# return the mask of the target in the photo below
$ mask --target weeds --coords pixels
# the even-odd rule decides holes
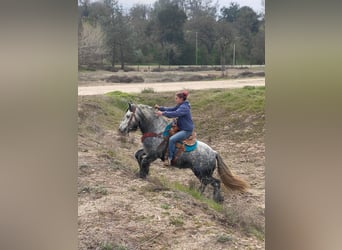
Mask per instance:
[[[248,235],[253,235],[260,240],[264,240],[264,217],[258,214],[258,208],[254,207],[248,206],[245,201],[241,200],[236,200],[231,207],[224,207],[223,212],[228,224],[235,227],[239,228]]]
[[[95,186],[94,191],[95,194],[108,195],[108,190],[105,188],[101,186],[97,187],[96,188]]]
[[[232,241],[233,237],[232,239],[232,236],[228,235],[221,235],[217,238],[217,242],[221,243],[225,243],[231,241]]]
[[[162,204],[161,207],[162,208],[167,210],[171,208],[171,206],[167,204]]]
[[[179,226],[180,226],[184,225],[184,222],[182,218],[180,217],[171,217],[170,220],[170,224],[171,224],[178,227]]]
[[[186,193],[190,195],[197,200],[202,202],[217,212],[223,214],[227,221],[230,225],[241,229],[248,235],[252,235],[261,240],[265,239],[264,238],[264,224],[263,217],[258,215],[258,209],[254,207],[249,206],[242,200],[236,202],[230,207],[225,207],[221,204],[215,202],[214,200],[203,197],[198,191],[194,189],[194,185],[193,183],[188,187],[178,182],[168,183],[165,179],[163,182],[154,180],[154,182],[161,183],[173,189]],[[176,225],[180,225],[183,221],[179,217],[175,218],[171,218],[171,224]],[[228,237],[226,240],[224,236],[220,236],[218,240],[220,242],[227,241],[232,239]],[[165,209],[169,209],[169,205],[164,204],[160,206]]]
[[[80,165],[79,168],[81,170],[86,169],[90,167],[89,165],[83,164],[84,165]]]
[[[101,250],[114,250],[114,247],[112,243],[105,242],[101,244],[100,249]]]
[[[145,88],[140,92],[143,93],[155,93],[155,90],[152,88]]]
[[[184,185],[179,183],[180,182],[176,182],[174,183],[170,185],[172,185],[174,189],[184,192],[190,195],[197,200],[198,200],[205,203],[206,204],[211,208],[218,212],[221,212],[223,208],[221,204],[218,203],[211,199],[208,199],[204,197],[196,190],[194,188],[188,187]]]
[[[121,245],[117,245],[119,246],[115,246],[113,250],[127,250],[130,248],[126,248],[128,247]]]
[[[78,192],[79,194],[84,193],[90,193],[91,192],[91,188],[87,186],[85,187],[84,187]]]
[[[86,186],[82,188],[81,189],[78,193],[80,194],[82,193],[86,193],[90,194],[92,193],[98,196],[98,195],[105,196],[103,195],[108,195],[108,190],[104,187],[100,186],[92,187]]]
[[[113,245],[113,244],[109,242],[105,242],[101,244],[99,248],[101,250],[128,250],[128,248],[126,246],[122,245]]]

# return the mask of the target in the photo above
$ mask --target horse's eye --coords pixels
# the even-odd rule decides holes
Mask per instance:
[[[127,113],[126,118],[130,118],[130,115],[128,114]]]

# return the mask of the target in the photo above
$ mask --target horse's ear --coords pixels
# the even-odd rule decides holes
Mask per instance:
[[[136,108],[136,105],[134,104],[130,101],[128,104],[129,106],[129,111],[134,112],[135,112]]]

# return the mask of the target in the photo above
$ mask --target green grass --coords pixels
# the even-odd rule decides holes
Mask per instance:
[[[207,141],[211,139],[220,138],[220,140],[228,140],[243,141],[263,137],[265,129],[265,114],[264,110],[265,100],[265,87],[254,87],[248,86],[238,89],[190,90],[189,100],[191,104],[193,119],[196,128],[197,136],[200,140]],[[138,94],[133,94],[116,91],[107,94],[103,96],[91,96],[79,97],[80,105],[79,117],[82,121],[80,120],[79,133],[88,133],[98,135],[107,129],[113,130],[117,129],[128,107],[128,102],[139,103],[145,104],[151,106],[158,104],[164,106],[175,106],[174,98],[175,92],[165,92],[159,93],[149,90]]]
[[[208,199],[203,196],[196,190],[190,187],[184,185],[178,182],[176,182],[169,184],[172,188],[176,190],[181,191],[190,195],[197,200],[203,202],[209,206],[211,208],[218,212],[222,212],[223,208],[224,207],[220,204],[211,199]]]
[[[105,242],[103,243],[102,243],[98,249],[103,250],[127,250],[129,249],[125,246],[121,245],[113,245],[113,244],[109,242]]]
[[[226,218],[230,225],[239,228],[248,235],[252,235],[260,240],[264,240],[264,233],[263,222],[258,219],[255,215],[257,211],[251,208],[246,209],[247,204],[243,203],[242,201],[232,207],[227,207],[203,196],[196,190],[191,185],[189,187],[178,182],[174,182],[170,183],[165,179],[159,182],[167,186],[171,189],[180,191],[187,194],[191,196],[195,199],[206,204],[210,208],[222,214]],[[177,217],[178,218],[171,218],[171,224],[176,225],[182,225],[182,219]],[[225,242],[231,240],[231,236],[221,236],[218,238],[218,242]],[[164,209],[168,209],[165,204],[161,205]]]
[[[265,87],[245,87],[240,89],[226,90],[214,90],[195,92],[191,97],[191,103],[193,108],[200,111],[209,109],[212,110],[217,110],[222,112],[222,114],[227,114],[230,112],[242,112],[246,113],[257,112],[263,112],[264,106],[264,101]]]
[[[145,88],[140,92],[143,93],[155,93],[154,89],[152,88]]]
[[[138,99],[136,95],[123,92],[119,91],[115,91],[107,94],[105,95],[110,98],[107,100],[109,101],[111,105],[115,106],[121,110],[125,111],[126,110],[128,106],[128,102],[133,102]]]
[[[247,228],[246,233],[250,235],[254,235],[257,239],[262,240],[266,239],[265,238],[265,234],[264,231],[253,226],[251,226]]]
[[[264,226],[264,221],[261,216],[258,215],[258,208],[253,207],[249,207],[247,203],[243,200],[239,200],[235,203],[228,207],[224,207],[222,213],[226,219],[229,225],[234,226],[232,227],[238,228],[242,231],[247,235],[251,236],[252,235],[260,240],[264,240],[265,231]]]
[[[105,242],[101,244],[100,249],[101,250],[113,250],[114,248],[113,244],[111,243]]]
[[[182,184],[178,182],[171,182],[166,179],[168,178],[162,177],[158,177],[154,176],[149,178],[150,185],[146,185],[145,191],[153,191],[157,186],[158,190],[176,190],[188,194],[197,200],[202,202],[206,204],[211,208],[218,212],[222,212],[224,207],[220,204],[215,202],[214,200],[206,198],[199,193],[192,185],[188,186]],[[166,204],[162,204],[161,207],[162,208],[166,210],[171,209],[170,205]]]
[[[189,100],[194,112],[204,110],[218,108],[225,113],[230,112],[263,112],[264,106],[265,87],[246,86],[246,87],[239,89],[227,89],[205,90],[191,90]],[[127,107],[127,102],[130,101],[140,102],[148,105],[158,103],[163,106],[174,105],[174,92],[167,92],[159,93],[150,88],[148,88],[143,90],[140,94],[130,94],[118,91],[109,93],[106,95],[113,98],[112,104],[116,104],[120,107],[124,106]]]
[[[232,236],[228,235],[221,235],[217,238],[217,242],[224,243],[228,242],[233,240]]]
[[[162,204],[161,207],[162,208],[167,210],[171,208],[171,206],[167,204]]]
[[[180,217],[171,217],[170,220],[170,224],[174,225],[175,226],[180,226],[184,225],[184,222],[182,218]]]
[[[92,187],[86,186],[82,188],[79,192],[79,194],[84,193],[89,193],[87,194],[91,193],[104,195],[108,195],[108,191],[105,187],[99,186]]]
[[[191,96],[192,114],[193,114],[198,136],[223,137],[229,137],[230,139],[245,140],[250,138],[262,136],[265,122],[264,114],[265,96],[265,87],[244,87],[246,88],[239,89],[211,90],[194,92]]]

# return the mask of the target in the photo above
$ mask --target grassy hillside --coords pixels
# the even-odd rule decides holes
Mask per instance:
[[[149,177],[145,180],[137,179],[138,166],[133,153],[141,147],[140,132],[134,133],[122,138],[117,131],[120,122],[130,101],[151,105],[158,104],[168,106],[174,105],[174,92],[164,93],[156,93],[152,91],[136,94],[113,92],[104,96],[79,96],[78,118],[79,126],[78,146],[79,174],[78,179],[79,229],[79,249],[238,249],[263,249],[264,243],[265,166],[263,137],[265,124],[264,107],[265,88],[246,87],[242,89],[226,90],[191,90],[189,99],[191,103],[193,116],[199,139],[207,143],[220,153],[233,172],[251,184],[249,191],[243,194],[231,192],[222,187],[225,202],[219,205],[212,200],[212,187],[208,187],[203,195],[198,192],[199,182],[189,169],[164,168],[161,161],[152,162]]]
[[[191,90],[189,99],[192,109],[193,118],[199,138],[203,140],[209,140],[219,138],[235,140],[248,140],[262,137],[264,133],[265,118],[264,111],[265,87],[247,87],[240,89],[201,90]],[[87,105],[89,108],[83,109],[83,112],[91,112],[92,108],[96,114],[96,120],[105,128],[117,128],[120,121],[127,107],[129,101],[146,104],[152,106],[155,104],[166,106],[174,106],[174,92],[156,93],[152,91],[145,93],[133,94],[129,94],[116,91],[105,96],[89,97],[80,97],[83,101],[83,105]],[[82,120],[82,113],[79,115]]]

